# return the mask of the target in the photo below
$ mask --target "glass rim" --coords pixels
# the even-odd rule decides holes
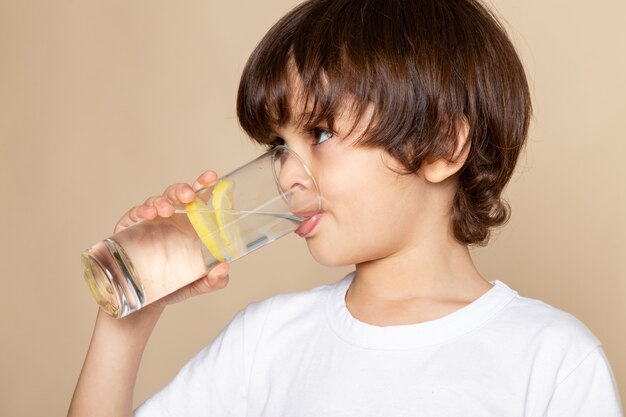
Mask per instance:
[[[276,153],[279,151],[286,151],[291,155],[295,157],[302,166],[315,188],[315,192],[317,199],[317,205],[316,213],[322,211],[322,202],[320,188],[311,171],[301,156],[287,146],[285,145],[277,145],[241,166],[217,178],[218,181],[223,178],[227,178],[261,159],[269,157],[274,158]],[[276,184],[277,184],[279,195],[285,200],[285,192],[281,189],[277,173],[274,167],[272,165],[272,173]],[[201,187],[193,191],[197,194],[205,191],[208,187]]]
[[[317,198],[317,204],[316,213],[322,211],[322,206],[321,195],[319,187],[311,171],[301,156],[291,149],[286,145],[277,145],[259,157],[260,158],[265,156],[269,154],[274,154],[280,151],[285,151],[296,158],[296,159],[301,165],[310,179],[315,189],[315,193]],[[274,166],[272,166],[272,169],[275,181],[278,187],[280,195],[285,199],[286,199],[285,193],[282,189],[279,181],[278,174]]]

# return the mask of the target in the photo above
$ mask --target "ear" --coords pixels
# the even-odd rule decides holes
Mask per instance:
[[[454,153],[451,159],[441,158],[431,161],[425,161],[422,165],[421,169],[427,181],[434,183],[439,183],[457,173],[463,166],[469,154],[471,143],[467,142],[469,130],[469,125],[467,120],[464,116],[459,122],[459,128]]]

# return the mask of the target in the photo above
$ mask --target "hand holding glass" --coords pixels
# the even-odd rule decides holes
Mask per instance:
[[[231,262],[293,231],[319,211],[321,202],[318,188],[308,168],[298,155],[284,146],[278,146],[220,179],[214,186],[197,190],[195,200],[185,205],[178,204],[172,217],[141,221],[96,244],[82,254],[84,277],[94,298],[105,312],[114,317],[123,317],[171,293],[203,276],[220,262]]]

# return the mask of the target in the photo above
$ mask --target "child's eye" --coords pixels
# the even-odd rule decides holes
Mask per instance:
[[[316,146],[319,145],[323,143],[327,140],[333,137],[333,132],[327,129],[323,128],[314,128],[311,132],[312,135],[315,139],[315,143],[312,145]]]

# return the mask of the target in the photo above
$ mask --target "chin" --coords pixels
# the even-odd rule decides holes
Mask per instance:
[[[316,262],[324,266],[331,267],[337,267],[351,265],[355,264],[353,257],[347,256],[343,250],[338,250],[337,246],[327,245],[324,244],[320,241],[316,241],[314,236],[313,238],[307,239],[307,244],[309,252]]]

